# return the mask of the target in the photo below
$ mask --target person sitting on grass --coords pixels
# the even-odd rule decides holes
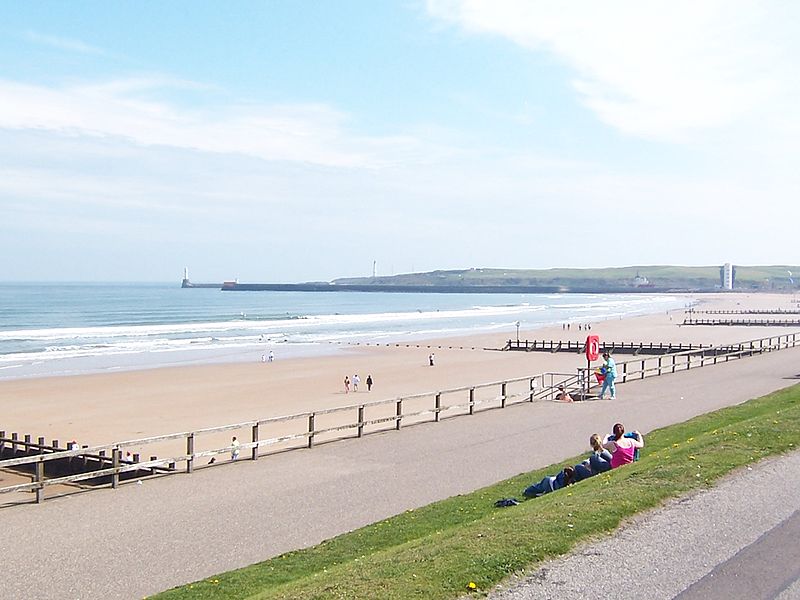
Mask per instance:
[[[598,433],[593,433],[589,440],[593,452],[591,456],[579,464],[574,467],[575,475],[575,482],[579,481],[600,473],[610,470],[612,456],[610,452],[603,448],[601,439]]]
[[[567,466],[555,476],[546,476],[538,483],[531,485],[523,491],[523,495],[527,498],[539,497],[543,495],[570,485],[573,481],[575,472],[573,466]]]
[[[632,463],[636,458],[636,454],[639,449],[644,447],[644,438],[638,431],[634,431],[630,434],[626,434],[623,424],[617,422],[613,427],[613,433],[606,437],[602,447],[611,452],[612,457],[610,463],[611,468],[616,468],[623,465]]]

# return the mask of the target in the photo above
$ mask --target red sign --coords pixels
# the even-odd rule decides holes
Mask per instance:
[[[586,356],[589,361],[597,360],[599,356],[600,346],[599,336],[595,335],[588,335],[586,341]]]

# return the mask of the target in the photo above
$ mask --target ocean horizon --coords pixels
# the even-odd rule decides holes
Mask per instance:
[[[345,343],[387,343],[498,332],[504,340],[515,337],[517,321],[524,331],[562,323],[590,323],[610,319],[655,313],[686,306],[686,297],[667,294],[465,294],[358,292],[228,292],[207,288],[182,289],[174,283],[0,283],[0,379],[80,374],[208,363],[258,361],[271,350],[279,358],[335,353]]]

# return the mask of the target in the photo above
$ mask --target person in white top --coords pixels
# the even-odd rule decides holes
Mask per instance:
[[[358,374],[354,374],[353,378],[352,379],[353,391],[356,392],[358,391],[358,387],[360,382],[360,378]]]
[[[239,456],[240,450],[240,443],[235,435],[232,439],[231,450],[231,460],[237,460]]]

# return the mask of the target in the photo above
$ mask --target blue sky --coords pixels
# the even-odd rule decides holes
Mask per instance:
[[[400,2],[8,2],[0,4],[0,250],[5,258],[0,280],[170,281],[188,265],[197,280],[301,281],[370,274],[375,260],[380,274],[468,267],[542,268],[639,264],[797,264],[800,118],[800,50],[796,35],[800,6],[783,2],[577,2],[423,0]]]

